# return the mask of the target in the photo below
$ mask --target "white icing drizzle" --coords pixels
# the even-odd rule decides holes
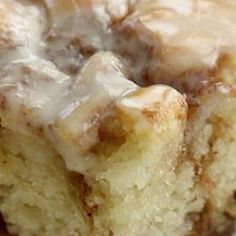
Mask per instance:
[[[110,1],[45,0],[50,22],[46,16],[40,6],[35,4],[27,4],[10,0],[0,2],[0,16],[3,22],[0,28],[0,52],[5,54],[0,60],[0,114],[3,126],[30,135],[40,136],[47,140],[64,159],[69,169],[83,173],[96,164],[94,158],[86,153],[98,140],[98,129],[102,120],[112,112],[111,106],[117,106],[127,115],[136,117],[148,123],[144,128],[150,130],[153,124],[148,117],[143,114],[143,110],[149,109],[156,114],[159,110],[153,105],[157,102],[168,112],[168,108],[175,113],[177,119],[180,109],[183,114],[185,110],[184,97],[173,89],[166,87],[152,87],[147,89],[144,96],[139,87],[130,80],[129,69],[133,69],[139,75],[147,60],[147,55],[152,56],[152,64],[147,65],[155,72],[161,73],[168,71],[173,74],[181,73],[187,70],[214,66],[221,53],[234,50],[236,31],[233,23],[236,19],[235,9],[236,5],[233,1],[193,1],[182,0],[136,1],[121,0],[115,3]],[[126,58],[132,68],[127,69],[122,61],[111,52],[99,52],[92,56],[97,51],[106,51],[107,49],[117,52]],[[76,69],[73,74],[68,71],[67,65],[75,65]],[[132,6],[133,13],[123,20]],[[117,30],[113,28],[117,21],[121,23]],[[116,37],[123,34],[124,38],[117,41]],[[49,21],[50,27],[46,31],[46,26]],[[138,36],[139,40],[131,40]],[[126,32],[129,28],[133,32]],[[127,42],[123,40],[127,36]],[[146,51],[151,49],[151,53]]]

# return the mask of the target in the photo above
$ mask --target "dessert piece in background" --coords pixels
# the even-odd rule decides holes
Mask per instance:
[[[188,91],[200,89],[201,82],[206,85],[210,84],[212,75],[222,63],[227,58],[235,55],[236,47],[235,40],[236,32],[234,23],[236,19],[235,9],[236,5],[234,1],[230,0],[226,2],[221,0],[205,0],[191,1],[187,0],[171,1],[161,0],[157,1],[153,0],[143,0],[136,4],[132,13],[122,23],[123,27],[132,28],[141,42],[147,46],[150,50],[149,62],[146,68],[146,76],[150,77],[145,84],[156,83],[169,83],[181,90],[188,89]],[[186,89],[187,84],[189,85]]]

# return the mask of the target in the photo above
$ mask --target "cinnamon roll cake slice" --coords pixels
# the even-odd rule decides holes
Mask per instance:
[[[0,212],[9,234],[23,236],[88,236],[145,236],[232,235],[236,211],[235,195],[236,187],[236,90],[235,36],[236,5],[233,0],[175,0],[118,0],[5,0],[0,2],[0,189]]]

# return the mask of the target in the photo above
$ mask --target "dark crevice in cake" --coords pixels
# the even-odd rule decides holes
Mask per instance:
[[[189,215],[189,219],[193,221],[195,221],[192,228],[191,233],[190,231],[189,236],[232,236],[232,235],[234,231],[234,222],[233,218],[231,218],[225,215],[224,220],[224,224],[216,227],[216,226],[213,222],[212,217],[213,211],[211,205],[212,204],[207,203],[206,204],[202,212],[198,214],[197,213],[193,213],[193,215]]]
[[[92,219],[92,215],[95,210],[96,212],[96,207],[92,207],[92,208],[88,206],[86,200],[89,195],[90,195],[92,190],[91,189],[86,182],[84,177],[83,175],[76,172],[71,171],[69,174],[70,175],[70,179],[74,186],[78,189],[79,189],[78,194],[79,199],[82,204],[83,210],[84,211],[86,215],[85,216],[90,222],[91,225],[93,225]]]
[[[2,215],[0,212],[0,236],[11,236],[7,231],[6,227],[6,223],[5,223]]]

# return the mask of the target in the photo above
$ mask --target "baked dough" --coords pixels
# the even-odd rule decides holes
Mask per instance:
[[[0,212],[10,234],[22,236],[128,236],[173,236],[230,234],[232,224],[236,216],[235,192],[236,188],[236,137],[235,36],[236,5],[233,0],[174,0],[118,0],[5,0],[0,2],[0,174]]]

